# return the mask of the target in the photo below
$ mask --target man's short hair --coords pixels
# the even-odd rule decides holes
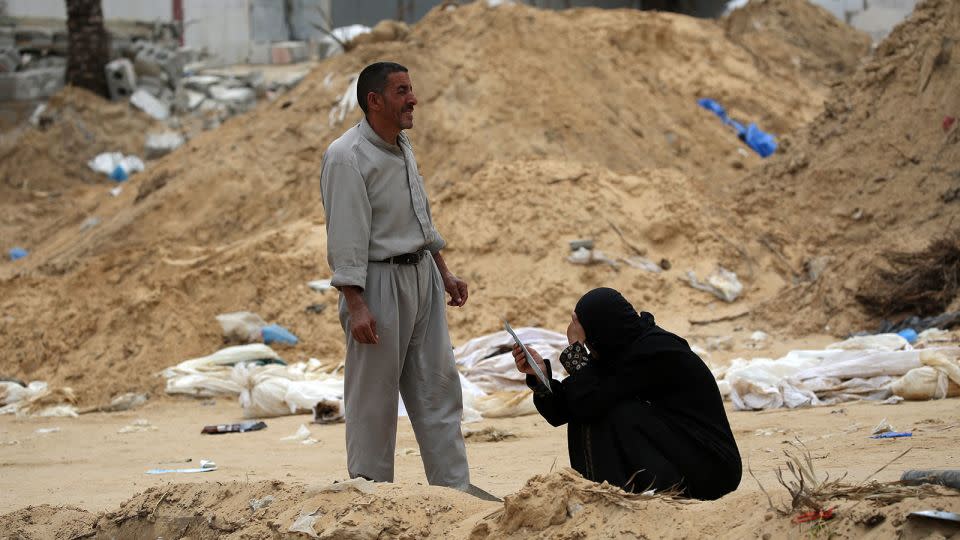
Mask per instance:
[[[386,86],[388,77],[390,74],[398,72],[408,72],[407,68],[397,63],[391,62],[376,62],[365,67],[361,72],[358,79],[357,88],[357,94],[358,104],[366,116],[368,110],[367,97],[370,92],[374,92],[378,94],[382,95]]]

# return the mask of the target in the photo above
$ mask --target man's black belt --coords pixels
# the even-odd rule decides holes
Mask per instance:
[[[394,264],[416,265],[421,261],[426,251],[418,251],[420,252],[409,253],[395,256],[379,261],[373,261],[376,262]]]

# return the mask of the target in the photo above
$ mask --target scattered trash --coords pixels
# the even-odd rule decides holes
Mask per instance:
[[[901,403],[905,399],[902,397],[897,395],[893,395],[888,398],[880,402],[880,404],[887,405],[895,405]]]
[[[309,287],[315,291],[324,292],[333,288],[330,279],[325,279],[321,280],[317,280],[311,281],[307,283],[308,287]]]
[[[36,429],[34,433],[42,435],[47,434],[60,432],[61,428],[57,427],[53,427],[51,428],[42,428]]]
[[[259,421],[243,421],[243,422],[232,424],[224,424],[203,426],[201,433],[204,434],[241,433],[266,429],[267,427],[266,423]]]
[[[697,278],[695,272],[691,270],[687,272],[688,281],[690,286],[696,289],[711,293],[728,303],[736,300],[742,292],[743,287],[735,273],[718,266],[707,278],[705,282],[700,282]]]
[[[960,523],[960,514],[952,512],[937,510],[926,510],[920,511],[911,512],[907,517],[918,518],[923,518]]]
[[[257,313],[246,312],[234,312],[217,315],[216,318],[223,330],[224,337],[229,341],[234,341],[244,343],[251,343],[261,341],[262,337],[262,330],[267,324]]]
[[[912,344],[916,342],[918,335],[916,331],[911,328],[900,330],[897,334],[904,338],[908,343]]]
[[[708,98],[703,98],[698,100],[698,105],[716,114],[725,124],[735,129],[739,139],[763,158],[769,157],[777,150],[777,144],[773,136],[764,132],[755,124],[751,123],[745,128],[739,123],[728,117],[724,108],[717,102]]]
[[[142,160],[135,156],[124,156],[122,153],[115,152],[111,153],[102,153],[98,155],[92,160],[88,162],[88,166],[96,172],[103,174],[116,181],[121,182],[127,180],[130,175],[144,170],[145,166]]]
[[[874,428],[871,433],[873,435],[897,431],[889,423],[885,417]]]
[[[949,487],[960,490],[960,470],[907,470],[901,475],[900,482],[907,485],[935,484]]]
[[[629,257],[625,257],[621,259],[627,264],[632,267],[644,270],[653,273],[660,273],[664,268],[660,265],[647,258],[638,256],[633,256]]]
[[[137,419],[132,424],[125,426],[117,431],[118,434],[135,433],[152,431],[156,431],[158,428],[145,419]]]
[[[593,249],[588,249],[584,247],[580,247],[573,251],[567,258],[568,262],[575,264],[588,265],[598,263],[605,263],[616,268],[618,266],[616,261],[606,256],[602,251]]]
[[[109,192],[111,196],[115,197],[119,196],[122,192],[123,191],[123,187],[122,186],[119,186],[112,188]]]
[[[869,438],[876,439],[900,438],[905,437],[912,437],[912,432],[886,432],[872,436]]]
[[[229,341],[238,341],[244,343],[250,343],[262,340],[267,345],[275,343],[294,345],[298,344],[298,338],[286,329],[276,324],[268,324],[257,314],[250,312],[233,312],[219,315],[216,317],[223,330],[225,338]]]
[[[12,261],[15,261],[26,257],[29,253],[26,249],[18,247],[12,247],[8,252],[9,259]]]
[[[810,511],[796,515],[791,521],[795,524],[817,521],[824,521],[829,520],[835,517],[836,507],[827,509]]]
[[[288,532],[298,532],[306,534],[313,538],[319,538],[314,528],[315,523],[319,517],[318,513],[320,509],[319,508],[311,513],[307,513],[303,509],[292,525],[289,527]]]
[[[271,324],[263,327],[261,330],[263,342],[268,345],[276,343],[290,345],[296,345],[299,341],[297,337],[286,329],[281,326],[275,324]]]
[[[260,499],[250,499],[249,505],[252,511],[255,512],[270,505],[271,503],[275,501],[275,497],[271,495],[268,495]]]
[[[296,433],[281,439],[283,441],[299,441],[303,444],[315,444],[319,442],[311,437],[311,433],[309,429],[305,424],[301,424]]]
[[[942,128],[944,132],[948,132],[956,121],[956,117],[946,115],[943,119],[942,124]]]
[[[214,461],[200,459],[199,467],[195,468],[169,469],[153,469],[146,471],[146,474],[154,475],[172,473],[194,473],[211,472],[217,470],[217,466]]]

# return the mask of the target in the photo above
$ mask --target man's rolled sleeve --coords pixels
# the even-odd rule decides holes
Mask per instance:
[[[365,287],[368,259],[372,212],[365,183],[353,157],[333,155],[329,153],[324,158],[321,173],[321,189],[326,218],[327,242],[327,256],[330,267],[333,271],[331,285],[335,287],[350,286]]]
[[[434,238],[429,239],[425,247],[429,251],[434,254],[439,253],[442,249],[446,247],[446,242],[434,224],[430,207],[429,201],[426,197],[424,192],[425,199],[428,218],[430,220],[430,224]]]

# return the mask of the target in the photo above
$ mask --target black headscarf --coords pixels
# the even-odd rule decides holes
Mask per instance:
[[[653,315],[647,312],[638,313],[632,305],[617,291],[611,288],[596,288],[585,294],[578,302],[575,309],[578,318],[585,331],[587,344],[590,349],[598,353],[601,361],[616,361],[621,357],[629,354],[633,344],[656,327]]]

